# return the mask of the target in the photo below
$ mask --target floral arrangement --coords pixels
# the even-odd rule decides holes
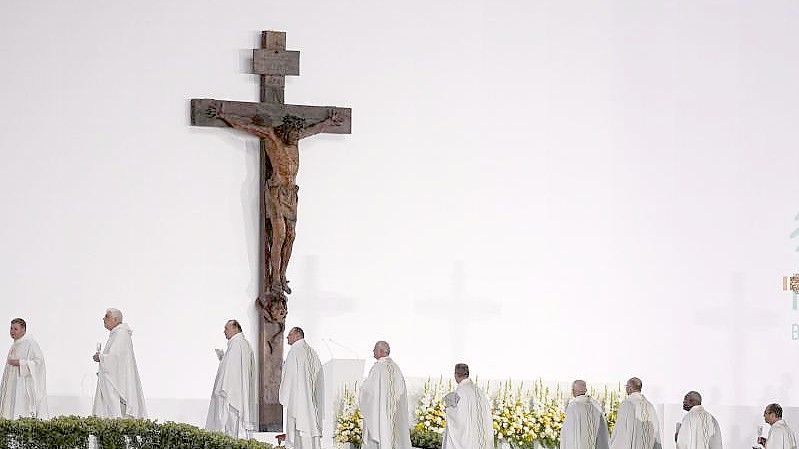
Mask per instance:
[[[533,393],[533,401],[531,407],[534,418],[534,430],[536,438],[540,445],[546,448],[555,448],[559,447],[560,439],[560,433],[565,417],[565,412],[563,405],[566,399],[558,386],[554,392],[540,380],[535,383]]]
[[[337,416],[334,434],[334,441],[337,443],[351,443],[356,449],[361,447],[363,439],[363,417],[357,403],[356,393],[345,388],[342,397],[340,410]]]
[[[434,383],[429,378],[424,385],[422,395],[419,400],[414,413],[416,417],[417,421],[414,428],[420,431],[431,431],[439,434],[443,434],[446,421],[445,407],[443,401],[444,395],[453,389],[452,381],[446,382],[440,379]]]
[[[452,391],[454,386],[452,381],[445,382],[440,378],[436,383],[429,379],[424,383],[422,394],[414,411],[416,422],[411,431],[411,442],[413,446],[431,449],[439,449],[442,444],[442,438],[446,423],[446,415],[443,400],[444,395],[450,391]]]
[[[538,436],[536,432],[536,418],[530,406],[531,402],[528,394],[523,389],[522,385],[514,389],[512,382],[508,381],[500,384],[492,405],[493,425],[495,436],[495,442],[499,445],[505,442],[515,448],[522,449],[532,448],[534,443]]]

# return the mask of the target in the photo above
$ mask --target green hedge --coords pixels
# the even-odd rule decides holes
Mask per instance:
[[[221,433],[209,432],[187,424],[168,422],[162,424],[154,421],[134,419],[104,419],[93,417],[83,417],[69,416],[43,420],[25,418],[14,420],[0,419],[0,448],[18,449],[88,449],[89,435],[96,436],[98,449],[197,449],[272,449],[272,445],[251,440],[243,440],[232,438]]]

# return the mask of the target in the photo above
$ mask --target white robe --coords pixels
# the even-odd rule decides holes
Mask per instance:
[[[308,345],[303,338],[294,342],[291,346],[283,367],[281,383],[279,393],[279,401],[286,409],[286,421],[285,425],[286,441],[286,447],[300,449],[318,449],[321,443],[324,403],[324,386],[321,362],[315,350]]]
[[[566,417],[561,430],[560,449],[609,449],[607,422],[601,405],[586,395],[581,395],[572,399],[566,409]]]
[[[766,449],[797,449],[796,436],[787,424],[781,419],[771,425],[765,445]]]
[[[446,425],[442,449],[494,449],[494,438],[492,413],[490,404],[485,394],[467,377],[459,383],[455,390],[457,405],[446,407]]]
[[[678,433],[677,442],[677,449],[722,449],[722,442],[720,429],[718,423],[715,418],[700,405],[696,405],[684,416]]]
[[[13,419],[21,417],[35,417],[46,419],[47,415],[46,369],[43,355],[37,341],[25,335],[14,341],[9,351],[0,387],[0,418]],[[7,363],[8,359],[19,359],[19,366],[13,366]]]
[[[610,442],[610,449],[662,449],[660,434],[659,423],[654,406],[639,392],[633,392],[619,406],[616,423]]]
[[[120,323],[110,331],[109,336],[100,358],[98,373],[98,379],[92,414],[99,417],[112,418],[126,417],[139,418],[147,418],[145,402],[131,338],[132,332],[127,323]]]
[[[258,409],[258,394],[255,357],[250,345],[241,331],[230,338],[227,343],[227,349],[219,365],[213,389],[206,422],[206,430],[222,432],[234,437],[247,437],[246,431],[257,431]]]
[[[361,388],[359,399],[359,406],[362,413],[364,422],[363,449],[410,449],[409,414],[405,381],[399,367],[388,357],[384,357],[375,362]]]

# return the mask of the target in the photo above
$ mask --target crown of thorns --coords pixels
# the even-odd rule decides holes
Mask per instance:
[[[306,120],[298,116],[290,115],[285,115],[283,118],[282,125],[287,128],[292,129],[304,129]]]

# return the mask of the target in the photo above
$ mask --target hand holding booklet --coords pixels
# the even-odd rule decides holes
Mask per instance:
[[[449,393],[443,397],[443,402],[444,400],[445,407],[453,407],[457,406],[458,402],[459,402],[460,398],[458,394],[454,392]]]

